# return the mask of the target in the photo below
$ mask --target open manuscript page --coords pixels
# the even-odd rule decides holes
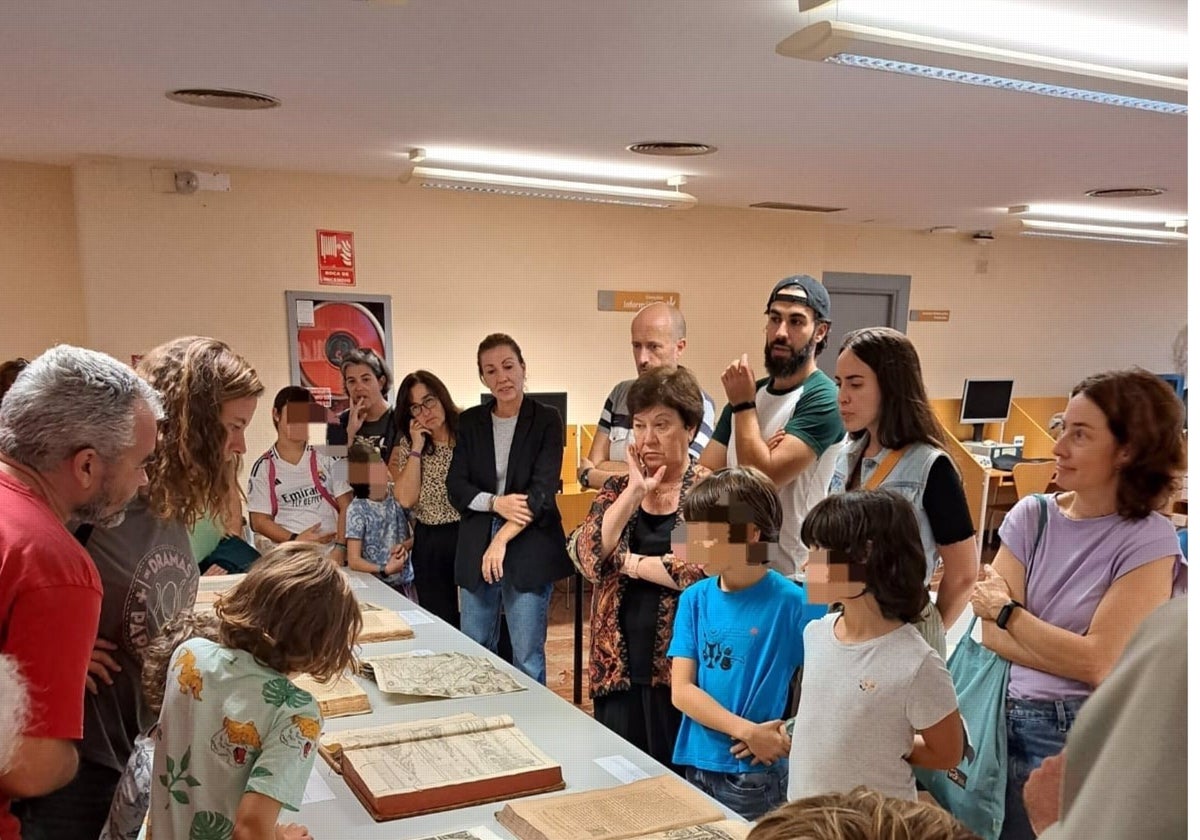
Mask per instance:
[[[515,692],[525,690],[514,678],[495,667],[487,658],[453,652],[427,655],[395,654],[368,657],[364,659],[364,670],[370,673],[381,690],[390,693],[419,696],[454,697],[479,696]]]

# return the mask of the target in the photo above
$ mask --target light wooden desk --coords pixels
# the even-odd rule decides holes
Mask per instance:
[[[583,489],[578,483],[565,485],[562,492],[556,495],[556,501],[563,523],[565,533],[570,536],[571,532],[583,522],[589,512],[597,491],[590,489]],[[583,669],[583,591],[585,582],[583,576],[577,572],[570,579],[574,588],[573,653],[573,701],[578,706],[582,701]]]
[[[980,519],[976,534],[977,549],[982,552],[984,536],[989,520],[989,506],[997,496],[1001,488],[1014,486],[1011,471],[989,468],[985,470],[981,488],[981,496]]]

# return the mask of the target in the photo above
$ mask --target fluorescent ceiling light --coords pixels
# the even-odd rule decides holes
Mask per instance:
[[[680,174],[677,170],[642,165],[615,163],[603,161],[455,147],[430,146],[425,148],[426,158],[429,162],[437,164],[451,164],[489,169],[511,169],[526,172],[539,172],[608,180],[653,181],[664,182],[670,177]]]
[[[834,21],[817,21],[779,43],[775,51],[781,55],[809,60],[826,61],[964,83],[1186,115],[1187,80],[1116,68]]]
[[[423,187],[523,197],[547,198],[605,204],[612,204],[665,209],[687,209],[696,204],[696,199],[689,194],[672,190],[643,188],[564,180],[536,178],[496,173],[488,173],[417,166],[412,174],[421,181]]]
[[[1127,244],[1164,245],[1171,245],[1175,243],[1160,240],[1086,234],[1076,234],[1057,232],[1047,232],[1027,230],[1021,232],[1021,236],[1040,238],[1047,238],[1114,242]]]
[[[1186,226],[1186,220],[1177,212],[1139,210],[1083,204],[1048,204],[1019,205],[1007,208],[1010,214],[1031,217],[1046,217],[1067,220],[1083,221],[1112,222],[1138,225],[1143,224],[1153,224],[1174,227]]]
[[[1188,234],[1170,230],[1092,224],[1034,219],[1021,219],[1022,234],[1027,235],[1057,236],[1072,238],[1086,238],[1161,244],[1187,242]]]
[[[1044,0],[1029,2],[1010,0],[835,0],[805,17],[806,22],[825,19],[1013,50],[1175,75],[1185,75],[1188,60],[1186,17],[1180,14],[1175,28],[1154,28],[1142,25],[1138,4],[1127,4],[1123,17],[1116,14],[1088,13],[1086,4],[1070,10],[1058,9]]]

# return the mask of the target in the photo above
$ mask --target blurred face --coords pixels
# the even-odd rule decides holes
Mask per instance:
[[[1069,401],[1064,417],[1064,430],[1053,449],[1057,465],[1056,483],[1063,489],[1068,491],[1097,489],[1116,484],[1120,469],[1128,459],[1128,455],[1110,431],[1103,411],[1085,395],[1079,393]]]
[[[390,474],[386,464],[379,460],[365,463],[359,462],[351,462],[348,466],[349,483],[353,485],[368,485],[370,498],[375,499],[384,498],[388,491]]]
[[[323,407],[313,403],[303,402],[287,403],[281,413],[272,417],[275,421],[280,439],[285,439],[294,443],[305,444],[309,439],[309,426],[313,423],[325,423]]]
[[[258,403],[258,398],[251,396],[226,401],[221,405],[220,420],[226,432],[226,438],[224,454],[227,459],[231,459],[236,455],[244,455],[247,450],[245,431],[252,419]]]
[[[658,367],[667,366],[672,370],[679,365],[680,357],[686,344],[686,339],[675,339],[669,317],[664,314],[657,315],[652,311],[635,317],[631,327],[631,341],[634,359],[639,374]]]
[[[383,386],[381,381],[369,366],[356,364],[347,366],[343,375],[346,393],[352,402],[356,403],[362,401],[370,402],[383,399]]]
[[[486,351],[480,355],[479,361],[482,380],[493,396],[500,402],[511,402],[520,397],[524,390],[525,374],[524,365],[520,362],[514,349],[506,344]]]
[[[881,400],[881,393],[878,380],[874,371],[848,348],[840,354],[837,361],[835,381],[838,387],[838,405],[843,422],[848,432],[856,432],[867,429],[874,433],[878,425]]]
[[[157,422],[148,407],[140,402],[134,413],[134,442],[112,463],[99,462],[101,471],[99,484],[91,500],[73,510],[74,516],[81,521],[103,527],[114,527],[123,521],[125,508],[134,497],[139,489],[148,483],[146,469],[153,456],[157,440]]]
[[[786,378],[800,371],[814,355],[816,345],[828,332],[828,324],[818,323],[811,308],[798,303],[775,301],[769,307],[765,332],[764,365],[772,377]]]
[[[828,551],[814,548],[810,550],[806,570],[806,587],[809,603],[828,604],[854,599],[862,595],[865,590],[865,566],[861,564],[853,564],[842,562],[830,562]]]
[[[719,575],[731,568],[750,565],[748,549],[749,543],[734,541],[731,525],[727,522],[687,522],[672,535],[672,552],[683,561],[702,566],[708,576]],[[758,529],[749,525],[748,534],[750,543],[757,542],[759,535]]]
[[[445,422],[445,412],[439,399],[424,384],[418,383],[412,387],[409,395],[411,416],[425,429],[432,432],[442,427]]]
[[[695,430],[685,426],[678,412],[664,406],[656,406],[633,415],[632,428],[638,455],[651,474],[661,466],[666,465],[669,470],[680,469],[686,464],[690,443]]]

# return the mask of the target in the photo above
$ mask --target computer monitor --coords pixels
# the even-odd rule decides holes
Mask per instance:
[[[965,425],[974,425],[972,441],[982,441],[984,424],[1005,422],[1009,419],[1012,393],[1014,385],[1014,380],[995,380],[965,379],[959,422]]]
[[[1185,391],[1184,378],[1181,374],[1175,373],[1163,373],[1157,375],[1170,385],[1178,397],[1183,400]]]
[[[564,442],[567,417],[567,392],[526,392],[524,397],[533,399],[543,404],[554,408],[559,412],[564,424]],[[480,403],[485,405],[493,402],[494,398],[490,392],[480,394]]]

